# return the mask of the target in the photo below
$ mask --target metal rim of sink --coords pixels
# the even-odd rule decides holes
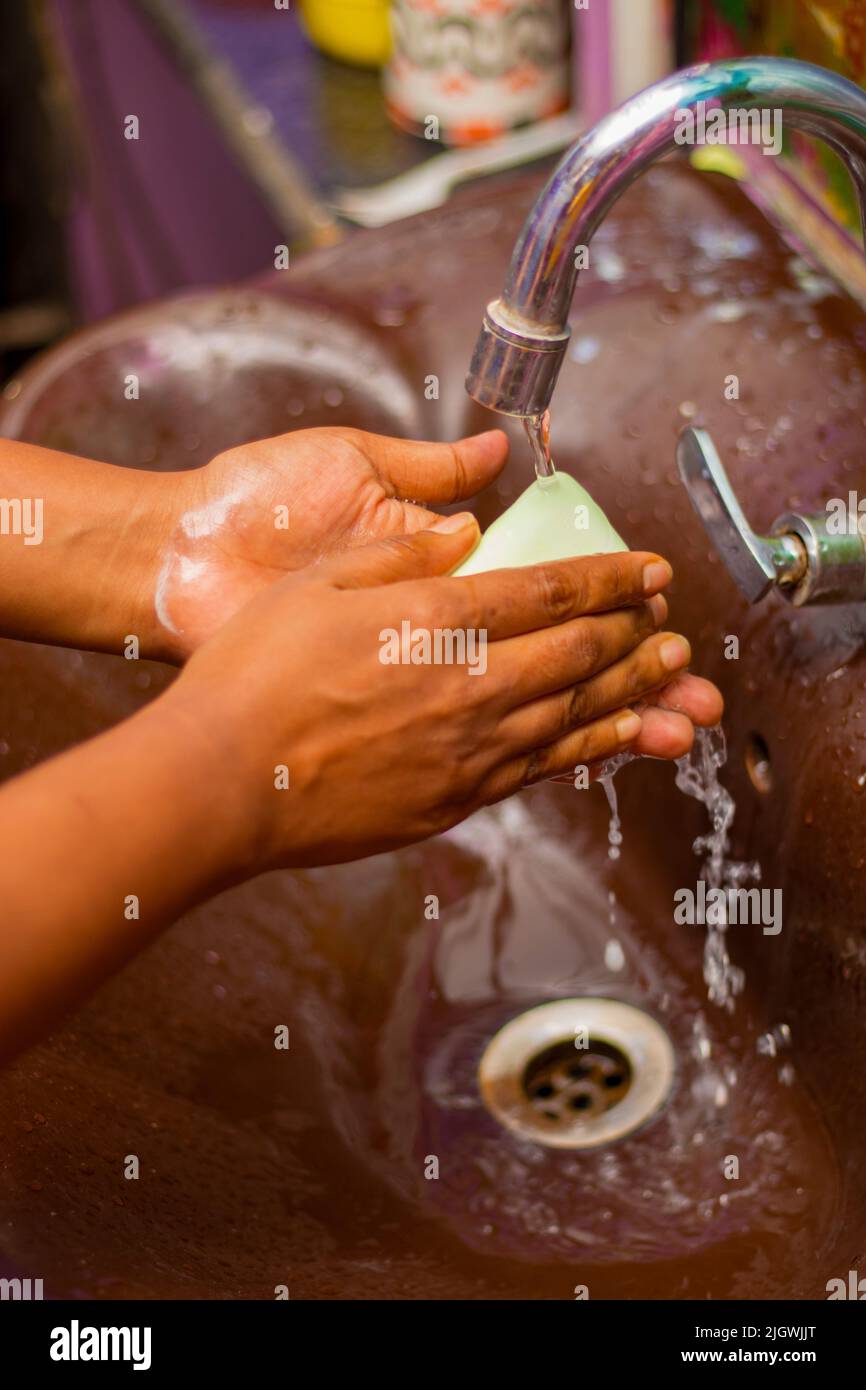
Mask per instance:
[[[478,1077],[483,1104],[499,1123],[520,1137],[553,1148],[586,1149],[604,1145],[637,1131],[658,1113],[671,1092],[675,1071],[675,1054],[668,1035],[656,1020],[642,1010],[618,1000],[595,997],[561,999],[535,1007],[511,1019],[489,1042],[480,1061]]]

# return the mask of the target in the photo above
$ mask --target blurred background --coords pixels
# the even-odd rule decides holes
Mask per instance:
[[[552,158],[581,128],[664,73],[689,61],[760,51],[810,58],[862,82],[866,73],[866,0],[256,0],[17,0],[0,15],[4,142],[0,154],[0,377],[7,378],[29,356],[83,323],[183,288],[242,280],[272,268],[280,246],[295,255],[443,201],[470,178],[494,177],[520,163]],[[855,212],[851,192],[832,156],[815,146],[786,145],[786,174],[846,224]]]

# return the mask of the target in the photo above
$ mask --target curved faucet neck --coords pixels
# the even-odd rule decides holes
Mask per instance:
[[[774,58],[745,58],[687,68],[643,91],[601,121],[567,152],[534,205],[515,247],[502,298],[489,305],[467,380],[468,394],[496,411],[522,416],[542,415],[549,405],[568,342],[568,316],[579,272],[578,257],[618,198],[651,165],[688,141],[688,118],[713,109],[780,112],[785,126],[822,138],[844,160],[856,187],[866,237],[866,93],[849,81],[813,64]]]

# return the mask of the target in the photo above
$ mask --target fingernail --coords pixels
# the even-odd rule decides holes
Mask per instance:
[[[642,721],[638,715],[630,711],[621,716],[616,722],[616,732],[618,740],[623,743],[633,741],[641,731]]]
[[[470,525],[474,526],[477,524],[473,514],[466,512],[443,517],[431,525],[429,529],[434,532],[441,533],[453,533],[461,530]]]
[[[661,626],[664,622],[668,614],[668,603],[662,594],[657,594],[648,600],[648,606],[652,613],[657,626]]]
[[[660,651],[660,659],[665,669],[672,671],[679,669],[688,664],[691,656],[690,644],[684,638],[677,636],[668,639],[662,645]]]
[[[652,562],[644,568],[643,575],[644,593],[653,593],[666,586],[671,580],[673,573],[671,566],[665,561],[661,560]]]

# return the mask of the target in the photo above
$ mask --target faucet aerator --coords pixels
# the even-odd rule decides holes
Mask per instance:
[[[488,306],[475,348],[466,380],[466,391],[478,403],[503,414],[525,418],[540,416],[548,409],[568,345],[570,329],[550,333],[533,331],[527,323],[524,331],[503,321],[506,317],[499,300]]]

